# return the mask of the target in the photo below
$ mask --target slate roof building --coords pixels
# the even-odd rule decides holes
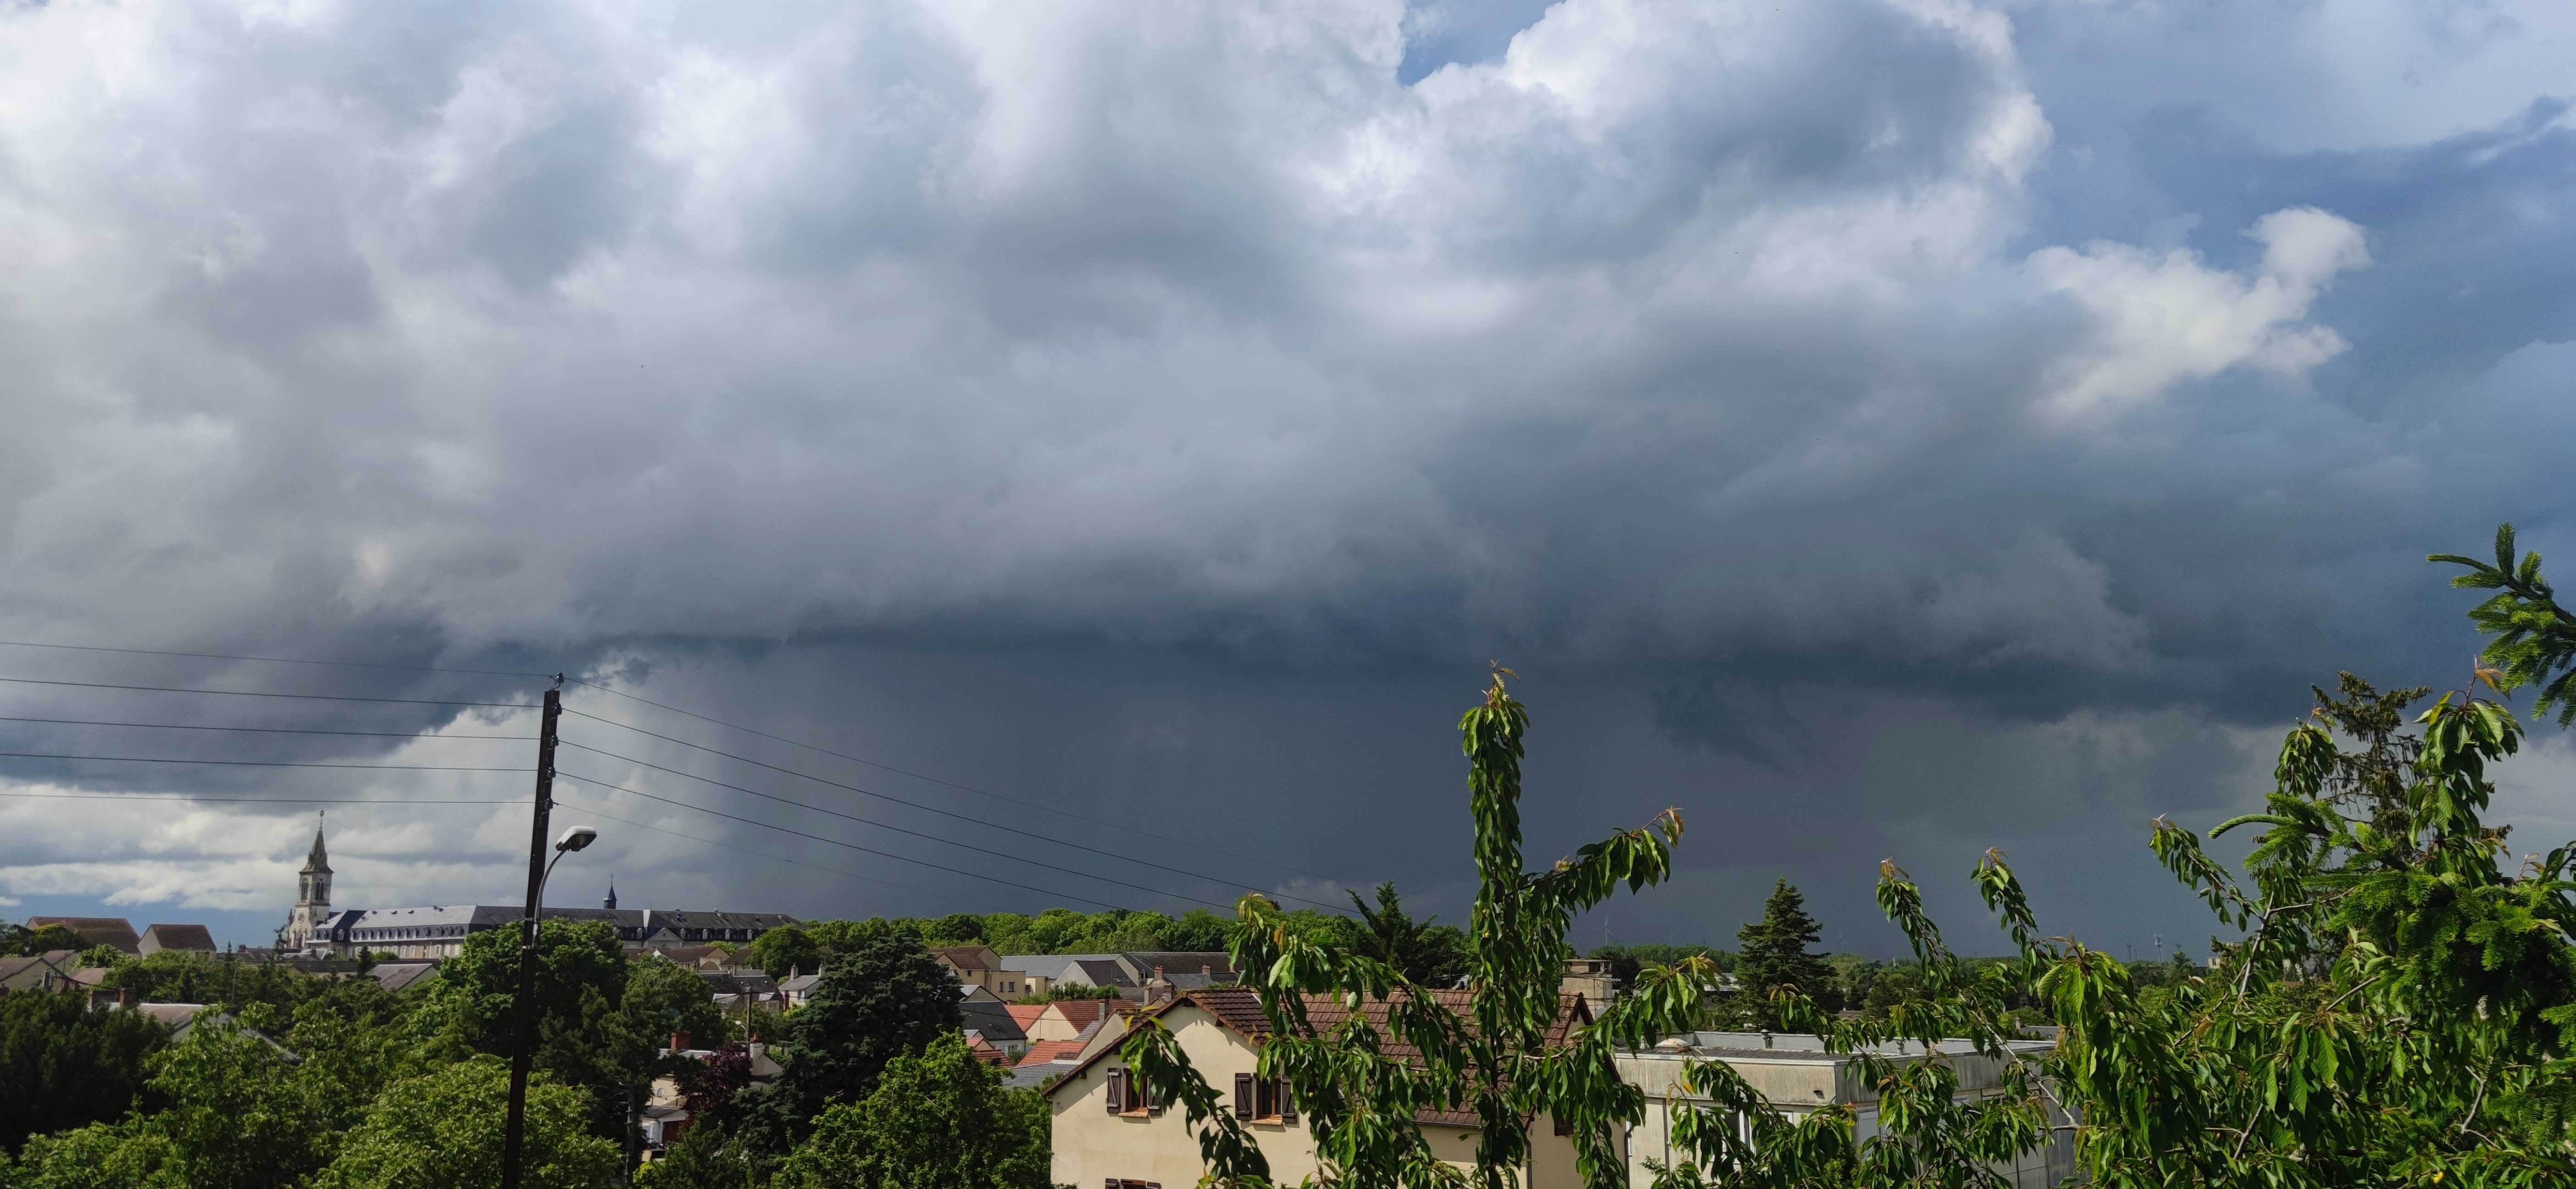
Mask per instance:
[[[69,990],[78,984],[70,975],[76,967],[77,955],[74,951],[63,950],[22,957],[0,958],[0,992]]]
[[[329,902],[331,875],[322,834],[318,830],[305,868],[299,874],[298,902],[280,936],[282,952],[310,957],[354,957],[362,953],[391,953],[399,959],[438,959],[455,956],[469,935],[495,929],[516,928],[524,915],[522,906],[467,904],[381,909],[331,909]],[[617,908],[613,890],[600,908],[543,907],[543,918],[609,923],[625,945],[656,949],[703,946],[714,942],[747,943],[771,929],[797,923],[793,916],[775,913]]]
[[[1622,1052],[1615,1058],[1621,1079],[1644,1093],[1646,1113],[1629,1138],[1632,1183],[1652,1182],[1649,1159],[1669,1166],[1690,1156],[1671,1139],[1679,1106],[1708,1101],[1686,1089],[1681,1075],[1693,1061],[1721,1061],[1792,1121],[1820,1109],[1850,1111],[1856,1140],[1878,1134],[1880,1107],[1877,1091],[1854,1054],[1831,1052],[1814,1034],[1697,1032],[1670,1037],[1648,1050]],[[2001,1059],[1980,1054],[1971,1041],[1951,1040],[1940,1042],[1941,1059],[1954,1070],[1960,1099],[1970,1100],[2003,1095],[2008,1062],[2033,1058],[2052,1047],[2052,1040],[2007,1041]],[[2020,1189],[2049,1189],[2079,1176],[2071,1127],[2015,1160],[1988,1165],[1996,1183]],[[1871,1055],[1901,1065],[1925,1061],[1929,1056],[1920,1042],[1894,1042],[1872,1048]],[[2061,1116],[2052,1123],[2072,1123]]]

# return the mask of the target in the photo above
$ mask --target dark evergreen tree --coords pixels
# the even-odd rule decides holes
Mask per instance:
[[[961,1029],[959,983],[928,952],[915,932],[896,929],[867,937],[848,951],[837,953],[822,975],[808,1004],[791,1018],[778,1060],[784,1069],[773,1086],[741,1096],[746,1106],[745,1136],[756,1150],[769,1155],[783,1154],[809,1135],[814,1118],[832,1104],[861,1101],[872,1091],[888,1062],[900,1055],[917,1055],[933,1040]]]
[[[1432,987],[1450,987],[1466,972],[1468,957],[1465,935],[1455,927],[1434,924],[1431,917],[1417,921],[1404,911],[1393,882],[1382,882],[1376,890],[1377,905],[1374,909],[1354,892],[1347,892],[1360,916],[1347,924],[1345,943],[1359,955],[1385,962],[1416,984]]]
[[[138,1100],[146,1085],[146,1058],[167,1043],[168,1030],[139,1013],[88,1011],[85,997],[74,994],[22,993],[0,996],[0,1144],[14,1152],[30,1133],[50,1132],[117,1118],[134,1109],[153,1109],[154,1103]]]
[[[1778,1013],[1770,1001],[1774,988],[1791,987],[1828,1007],[1835,981],[1831,968],[1822,955],[1808,949],[1821,939],[1820,926],[1805,912],[1802,893],[1783,878],[1776,881],[1760,921],[1744,926],[1737,934],[1741,947],[1732,970],[1738,986],[1738,1010],[1747,1022],[1767,1030],[1780,1027]]]

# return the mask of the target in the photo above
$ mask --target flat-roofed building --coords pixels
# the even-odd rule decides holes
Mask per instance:
[[[1669,1166],[1691,1156],[1671,1143],[1673,1119],[1686,1104],[1708,1100],[1683,1091],[1682,1072],[1693,1062],[1723,1062],[1776,1109],[1794,1118],[1822,1108],[1841,1105],[1854,1111],[1856,1140],[1864,1141],[1878,1134],[1878,1096],[1854,1054],[1829,1052],[1821,1038],[1809,1034],[1698,1032],[1669,1038],[1651,1050],[1624,1052],[1617,1056],[1620,1078],[1644,1092],[1646,1117],[1629,1135],[1630,1182],[1644,1186],[1655,1179],[1645,1163],[1649,1158]],[[2048,1050],[2051,1042],[2039,1040],[2009,1042],[2002,1059],[1979,1054],[1971,1042],[1953,1039],[1939,1045],[1938,1058],[1956,1069],[1960,1098],[1969,1100],[2002,1094],[2003,1076],[2009,1061]],[[1995,1172],[2016,1189],[2050,1189],[2077,1174],[2070,1133],[2060,1132],[2058,1138]],[[1930,1055],[1919,1043],[1906,1042],[1874,1047],[1872,1054],[1900,1062],[1926,1060]]]

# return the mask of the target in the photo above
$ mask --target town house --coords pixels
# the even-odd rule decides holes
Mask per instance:
[[[1046,1092],[1052,1112],[1053,1183],[1085,1189],[1183,1189],[1197,1184],[1205,1171],[1195,1133],[1180,1110],[1164,1110],[1128,1078],[1119,1046],[1095,1044],[1080,1063],[1071,1067]],[[1178,1045],[1258,1143],[1276,1184],[1293,1184],[1321,1174],[1311,1135],[1280,1083],[1257,1077],[1258,1054],[1271,1033],[1255,992],[1245,987],[1191,990],[1146,1011],[1172,1032]],[[1580,1189],[1573,1141],[1543,1116],[1532,1124],[1533,1165],[1514,1179],[1527,1189]],[[1472,1168],[1478,1133],[1473,1108],[1425,1113],[1418,1118],[1434,1155],[1462,1168]],[[1560,1044],[1591,1016],[1579,997],[1566,996],[1549,1043]],[[1310,999],[1308,1012],[1318,1028],[1330,1027],[1344,1011],[1336,1000]],[[1468,1011],[1466,992],[1434,992],[1451,1010]]]

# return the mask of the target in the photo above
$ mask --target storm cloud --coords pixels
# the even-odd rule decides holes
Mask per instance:
[[[1629,938],[1722,939],[1775,873],[1807,883],[1845,944],[1867,947],[1871,864],[1889,853],[1937,880],[1992,843],[2025,856],[2055,924],[2115,941],[2199,925],[2137,846],[2148,816],[2215,814],[2259,793],[2272,736],[2336,670],[2451,685],[2474,643],[2423,553],[2473,548],[2504,518],[2545,548],[2561,531],[2573,328],[2566,16],[2551,5],[1732,3],[866,3],[797,6],[61,3],[0,8],[0,628],[9,639],[530,671],[562,669],[953,785],[697,728],[690,737],[905,798],[1221,878],[1137,871],[811,783],[757,786],[1200,900],[1398,878],[1454,920],[1466,887],[1452,720],[1496,658],[1530,678],[1535,849],[1566,846],[1678,803],[1694,823],[1682,886],[1613,910]],[[280,915],[304,820],[236,806],[118,827],[92,802],[27,799],[0,854],[9,894]],[[616,812],[692,836],[613,834],[597,865],[646,895],[824,914],[1037,906],[1047,898],[630,799]],[[506,896],[518,810],[346,810],[353,903]],[[520,700],[526,680],[11,653],[8,675]],[[24,789],[171,792],[283,787],[506,797],[523,776],[153,773],[27,764]],[[676,779],[688,752],[577,720],[603,750],[567,771],[905,853],[916,841]],[[525,715],[300,709],[294,723],[524,734]],[[515,743],[267,744],[268,754],[463,765]],[[10,695],[26,718],[232,713],[30,687]],[[964,852],[939,861],[1136,908],[1188,903]],[[676,734],[686,721],[577,693],[597,713]]]

